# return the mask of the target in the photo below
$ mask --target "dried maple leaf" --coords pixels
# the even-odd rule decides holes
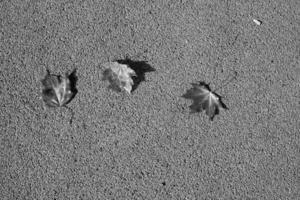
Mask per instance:
[[[76,74],[75,76],[76,70],[75,70],[69,75],[66,74],[65,76],[50,74],[50,73],[47,69],[47,74],[45,78],[42,81],[43,88],[42,93],[43,99],[46,104],[51,107],[58,107],[63,106],[69,103],[75,96],[77,92],[75,86],[77,79]]]
[[[221,101],[221,97],[210,89],[209,85],[203,82],[199,82],[198,84],[192,84],[193,88],[189,89],[183,96],[185,98],[194,100],[193,101],[193,103],[190,107],[191,111],[194,112],[200,112],[204,110],[206,111],[206,113],[210,118],[210,120],[213,120],[214,116],[218,114],[219,114],[220,108],[222,108],[227,109],[226,105]]]
[[[117,91],[121,91],[124,90],[128,92],[129,93],[131,93],[132,87],[134,83],[132,79],[132,76],[136,76],[136,74],[134,70],[128,67],[129,66],[125,64],[121,64],[117,62],[109,62],[102,65],[106,68],[103,73],[103,80],[107,80],[111,83],[110,88],[111,88]]]
[[[131,92],[133,92],[138,87],[140,83],[146,81],[146,77],[145,74],[149,72],[153,72],[156,71],[152,66],[147,63],[147,61],[136,61],[132,60],[129,58],[124,58],[126,59],[121,59],[116,61],[121,64],[125,64],[129,66],[129,67],[135,71],[136,74],[137,75],[132,77],[134,84],[133,84]]]

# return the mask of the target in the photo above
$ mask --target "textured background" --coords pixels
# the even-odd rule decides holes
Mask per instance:
[[[300,173],[300,132],[300,95],[300,4],[298,0],[247,1],[173,0],[144,1],[138,0],[100,1],[56,1],[52,0],[26,1],[2,0],[0,14],[1,25],[0,58],[0,135],[1,139],[0,148],[0,193],[1,199],[163,199],[300,199]],[[101,63],[127,57],[139,61],[147,61],[157,71],[146,74],[147,82],[143,82],[131,95],[117,93],[107,89],[108,83],[101,81]],[[46,69],[58,74],[69,72],[76,68],[78,77],[78,94],[68,106],[74,111],[73,123],[69,124],[72,114],[67,108],[48,109],[41,99],[41,79],[46,75]],[[212,89],[217,88],[229,110],[222,111],[212,123],[204,113],[190,114],[188,107],[192,102],[180,97],[196,81],[210,82]],[[235,70],[238,74],[237,79],[222,88],[222,84]],[[258,26],[253,22],[253,18],[261,20],[263,25]]]

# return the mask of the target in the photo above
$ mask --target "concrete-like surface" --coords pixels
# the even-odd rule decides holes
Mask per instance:
[[[0,5],[0,62],[1,66],[0,73],[0,199],[6,200],[23,199],[163,199],[259,199],[300,199],[300,138],[300,80],[300,2],[296,0],[287,1],[283,0],[262,1],[174,0],[143,1],[137,0],[100,1],[23,0],[1,0]],[[108,83],[101,81],[102,63],[127,57],[140,61],[146,61],[157,71],[146,74],[147,82],[142,82],[132,95],[107,90]],[[69,123],[72,113],[66,108],[46,108],[41,98],[41,81],[48,68],[51,72],[63,74],[77,68],[78,94],[68,106],[74,111],[73,123]],[[211,84],[212,89],[217,88],[229,110],[223,111],[211,122],[204,113],[190,115],[188,107],[192,102],[180,97],[191,87],[190,82],[204,81]],[[222,84],[235,70],[238,74],[237,79],[222,88]],[[253,19],[262,21],[261,25],[254,24]]]

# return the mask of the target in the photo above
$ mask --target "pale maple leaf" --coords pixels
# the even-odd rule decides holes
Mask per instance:
[[[44,102],[49,106],[54,107],[58,107],[63,106],[69,103],[75,96],[77,92],[75,85],[77,78],[75,74],[77,70],[75,70],[69,75],[66,74],[65,76],[51,74],[48,70],[46,76],[42,81],[43,88],[42,93]]]
[[[183,96],[185,98],[194,100],[193,101],[193,103],[190,107],[191,111],[194,112],[201,112],[205,110],[207,115],[209,116],[210,120],[213,120],[214,116],[218,114],[221,108],[226,109],[227,109],[226,105],[221,101],[221,97],[210,89],[209,85],[203,82],[199,82],[198,84],[192,84],[193,88],[189,89]]]
[[[119,91],[125,90],[126,92],[131,93],[132,87],[134,83],[133,79],[132,81],[132,76],[136,76],[136,74],[134,70],[129,67],[125,64],[121,64],[117,62],[107,62],[109,63],[105,63],[102,65],[106,68],[105,69],[103,73],[103,80],[107,80],[109,81],[111,85],[110,86],[111,88],[116,90]]]

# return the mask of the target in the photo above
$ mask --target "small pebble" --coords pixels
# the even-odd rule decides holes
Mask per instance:
[[[254,23],[258,24],[256,25],[261,25],[262,23],[262,21],[255,19],[253,19]]]

